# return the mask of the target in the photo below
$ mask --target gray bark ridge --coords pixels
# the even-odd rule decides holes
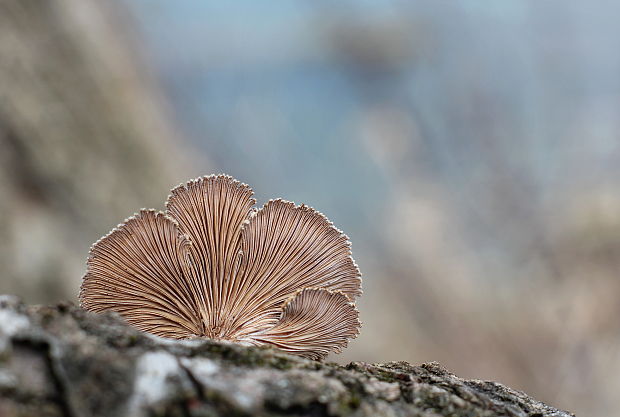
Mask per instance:
[[[568,417],[574,415],[549,406],[498,383],[458,378],[435,363],[414,366],[404,362],[373,364],[353,362],[345,366],[308,360],[291,356],[273,349],[250,347],[210,340],[171,341],[141,333],[128,325],[115,313],[95,315],[69,304],[27,307],[14,296],[0,296],[0,416],[82,417],[99,416],[176,416],[180,417],[209,416],[411,416],[427,417],[452,416]]]

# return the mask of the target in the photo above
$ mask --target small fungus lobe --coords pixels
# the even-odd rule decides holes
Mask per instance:
[[[228,340],[249,345],[271,345],[289,353],[313,359],[321,359],[331,352],[340,352],[359,332],[360,323],[354,301],[361,293],[361,273],[352,258],[349,239],[320,213],[309,207],[281,200],[271,200],[257,211],[251,188],[226,175],[211,175],[192,180],[173,189],[166,203],[166,211],[142,210],[92,245],[79,295],[81,307],[93,312],[116,311],[130,324],[143,331],[167,338],[183,339],[203,337]]]

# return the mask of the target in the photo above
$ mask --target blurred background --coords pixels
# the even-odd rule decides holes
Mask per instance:
[[[1,0],[0,5],[0,293],[16,293],[32,304],[76,298],[90,244],[141,207],[162,208],[170,187],[201,174],[225,172],[253,186],[260,205],[275,196],[308,204],[323,212],[352,239],[355,258],[364,275],[364,295],[358,302],[364,324],[361,334],[336,361],[438,361],[462,377],[497,380],[579,415],[601,417],[617,414],[620,385],[620,121],[620,3],[555,0],[453,1],[253,1],[219,2],[147,0]]]

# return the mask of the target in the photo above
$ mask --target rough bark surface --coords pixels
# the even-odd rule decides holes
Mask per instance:
[[[210,340],[170,341],[144,334],[127,325],[115,314],[94,315],[69,304],[27,307],[14,296],[0,296],[0,416],[66,416],[73,417],[106,416],[452,416],[544,416],[567,417],[573,414],[553,408],[498,383],[458,378],[435,363],[414,366],[404,362],[377,364],[354,362],[346,366],[312,361],[290,356],[271,349],[247,347]]]

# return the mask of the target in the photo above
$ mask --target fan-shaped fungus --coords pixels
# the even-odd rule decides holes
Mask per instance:
[[[330,352],[339,352],[350,339],[357,336],[360,324],[353,301],[361,292],[360,272],[352,258],[348,238],[321,214],[309,207],[280,200],[271,200],[258,210],[254,208],[253,192],[250,187],[224,175],[202,177],[174,188],[167,201],[165,213],[145,209],[128,219],[94,244],[91,249],[80,293],[80,303],[85,309],[96,312],[111,310],[119,313],[132,325],[145,332],[176,339],[206,337],[256,345],[272,345],[293,354],[320,360]]]

